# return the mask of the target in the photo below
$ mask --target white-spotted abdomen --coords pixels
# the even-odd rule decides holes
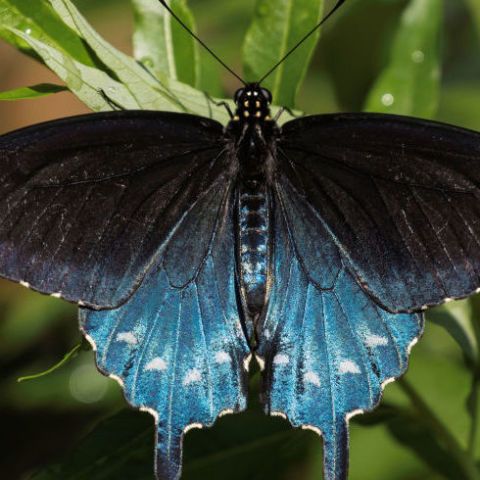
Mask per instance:
[[[239,234],[238,251],[241,293],[250,316],[254,316],[262,311],[266,300],[267,286],[267,279],[269,267],[269,234],[270,230],[268,197],[266,183],[260,180],[248,179],[240,188],[238,205],[239,213]]]

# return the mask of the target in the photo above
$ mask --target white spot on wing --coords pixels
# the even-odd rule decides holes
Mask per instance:
[[[199,382],[201,379],[201,372],[197,369],[192,369],[187,372],[187,373],[184,378],[183,383],[184,386],[187,386],[193,383]]]
[[[339,368],[339,373],[342,374],[360,374],[361,372],[360,368],[359,367],[356,363],[351,360],[345,360],[340,363]]]
[[[370,334],[366,336],[365,341],[367,346],[372,347],[387,346],[388,344],[388,338],[381,336],[373,334]]]
[[[130,345],[135,345],[139,342],[138,341],[135,335],[131,332],[122,332],[117,334],[116,341],[120,342],[124,342]]]
[[[153,359],[145,366],[145,371],[164,371],[167,369],[167,365],[165,361],[161,358],[157,357]]]
[[[250,354],[244,359],[243,364],[244,368],[248,373],[249,369],[250,363],[252,359],[252,354]]]
[[[259,366],[261,371],[263,371],[265,368],[265,362],[263,358],[257,355],[255,357],[257,362]]]
[[[49,296],[56,298],[61,298],[62,296],[61,292],[55,292],[57,293],[53,293]]]
[[[365,413],[365,411],[361,409],[357,409],[347,414],[346,417],[347,422],[351,420],[354,417],[358,415],[361,415]]]
[[[219,419],[220,418],[227,415],[233,414],[235,413],[233,409],[224,409],[226,410],[222,410],[218,415]]]
[[[187,434],[190,430],[197,429],[202,429],[203,427],[204,426],[200,423],[193,423],[189,425],[183,430],[183,434]]]
[[[120,377],[113,374],[109,374],[108,377],[114,380],[123,388],[125,387],[123,380]]]
[[[19,284],[27,288],[30,288],[31,286],[29,282],[22,281],[18,282],[21,283]]]
[[[157,412],[151,408],[142,406],[142,407],[139,408],[140,411],[148,413],[154,417],[156,425],[158,425],[159,421],[159,416]]]
[[[318,436],[322,436],[322,432],[319,428],[312,425],[303,425],[302,424],[301,429],[305,430],[309,430],[312,431],[318,435]]]
[[[254,268],[253,264],[249,262],[245,262],[243,266],[245,273],[249,274],[253,274],[254,272]]]
[[[305,382],[310,383],[318,387],[320,387],[321,384],[320,379],[316,373],[312,371],[309,371],[305,373],[304,378]]]
[[[223,351],[217,351],[215,355],[215,359],[216,363],[220,364],[231,363],[231,357],[227,352]]]
[[[381,385],[383,390],[387,385],[388,385],[395,382],[395,377],[393,377],[386,379]]]
[[[97,352],[97,348],[96,343],[92,337],[85,333],[83,333],[86,339],[89,343],[91,346],[93,351],[96,352]]]
[[[279,417],[285,420],[288,420],[287,416],[283,412],[277,411],[273,411],[269,414],[274,417]]]
[[[273,363],[276,365],[285,365],[289,364],[290,360],[289,356],[285,354],[278,354],[274,356]]]

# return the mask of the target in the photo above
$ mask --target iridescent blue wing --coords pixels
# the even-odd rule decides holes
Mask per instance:
[[[212,424],[220,414],[237,412],[245,408],[246,372],[243,364],[249,350],[240,323],[235,292],[233,235],[231,193],[228,181],[215,186],[196,206],[182,228],[170,241],[171,248],[162,260],[155,263],[134,295],[118,309],[106,311],[81,310],[81,327],[96,347],[97,365],[101,371],[118,379],[124,387],[126,398],[131,405],[152,412],[156,418],[157,432],[157,478],[164,480],[178,479],[180,475],[183,436],[190,429]],[[216,219],[215,227],[209,239],[209,247],[200,264],[195,266],[193,278],[186,283],[178,277],[178,273],[192,268],[191,252],[198,240],[199,225],[211,217]]]
[[[436,304],[449,297],[462,297],[474,292],[480,284],[480,135],[466,130],[411,119],[374,115],[333,115],[301,118],[286,124],[276,146],[275,201],[274,282],[260,338],[259,354],[265,361],[264,396],[269,413],[285,415],[295,425],[314,429],[324,436],[325,476],[327,480],[341,480],[347,477],[348,451],[348,420],[353,414],[374,408],[380,398],[383,385],[405,372],[410,348],[422,333],[423,319],[418,312],[426,305]]]
[[[200,196],[225,171],[223,128],[219,123],[193,116],[159,112],[113,112],[72,118],[39,125],[0,136],[0,276],[22,283],[44,293],[49,293],[95,308],[115,307],[127,300],[140,283],[155,257],[162,252],[170,235],[180,226],[182,218]],[[204,256],[212,226],[206,225],[205,236],[199,235],[195,250],[188,254],[198,257]]]
[[[58,295],[81,304],[81,327],[97,350],[97,364],[103,372],[121,380],[129,403],[152,412],[157,419],[157,476],[165,480],[177,479],[180,473],[182,437],[188,428],[211,423],[223,412],[239,411],[245,407],[245,372],[243,362],[248,350],[240,322],[235,293],[234,266],[231,159],[220,124],[198,117],[157,112],[117,112],[56,121],[0,137],[0,275],[23,283],[43,292]]]
[[[420,314],[391,314],[379,307],[359,286],[356,280],[344,265],[341,254],[326,230],[309,211],[303,198],[289,188],[289,179],[279,178],[275,200],[274,277],[268,308],[260,333],[258,355],[265,361],[262,392],[267,413],[286,417],[294,426],[312,429],[324,437],[324,479],[329,480],[346,480],[348,464],[348,419],[355,414],[373,409],[379,402],[384,385],[406,371],[410,349],[422,332],[423,320]],[[314,278],[309,271],[318,265]],[[322,249],[315,248],[320,244]]]
[[[475,292],[480,284],[480,133],[411,118],[369,114],[347,114],[307,117],[289,122],[284,126],[278,152],[280,166],[288,176],[291,189],[303,198],[314,222],[325,227],[329,241],[335,244],[347,268],[364,290],[369,292],[376,302],[392,312],[409,312],[440,303],[449,298],[462,298]],[[321,274],[322,264],[313,260],[311,252],[323,249],[319,237],[308,240],[312,248],[305,252],[304,261],[313,280]]]

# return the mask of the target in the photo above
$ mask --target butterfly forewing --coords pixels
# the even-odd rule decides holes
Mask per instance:
[[[154,258],[166,248],[169,238],[183,228],[182,221],[198,200],[226,171],[222,127],[218,123],[192,116],[149,112],[117,112],[73,118],[45,124],[3,136],[0,140],[0,275],[24,283],[41,292],[58,294],[67,299],[97,308],[114,307],[124,302],[138,286]],[[198,223],[198,233],[194,250],[189,249],[190,262],[178,263],[177,274],[185,282],[189,280],[206,251],[212,232],[212,220]],[[175,257],[171,246],[168,258]]]
[[[448,298],[460,298],[475,292],[480,282],[480,134],[429,122],[392,116],[355,114],[318,116],[296,120],[285,125],[278,148],[280,176],[279,180],[291,194],[295,192],[302,209],[309,212],[315,229],[327,231],[326,241],[335,244],[345,263],[360,285],[390,312],[415,311],[427,305],[435,305]],[[305,263],[311,277],[316,278],[324,267],[321,262],[314,262],[307,252]],[[321,236],[310,238],[311,251],[325,251]]]

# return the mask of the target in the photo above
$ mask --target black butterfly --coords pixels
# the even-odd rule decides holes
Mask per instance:
[[[161,112],[127,111],[88,115],[39,125],[0,136],[0,275],[29,287],[79,304],[82,329],[97,350],[98,367],[123,383],[130,404],[153,413],[157,421],[157,478],[172,480],[180,476],[182,437],[188,429],[212,424],[218,416],[245,409],[248,363],[254,354],[264,370],[262,396],[267,414],[286,416],[293,425],[321,432],[325,443],[325,479],[338,480],[347,478],[349,417],[377,406],[383,385],[405,372],[410,348],[422,333],[424,308],[474,293],[480,285],[480,134],[455,127],[403,117],[369,114],[318,115],[296,119],[280,127],[270,116],[271,94],[258,84],[248,84],[234,95],[237,109],[228,127],[199,116]]]

